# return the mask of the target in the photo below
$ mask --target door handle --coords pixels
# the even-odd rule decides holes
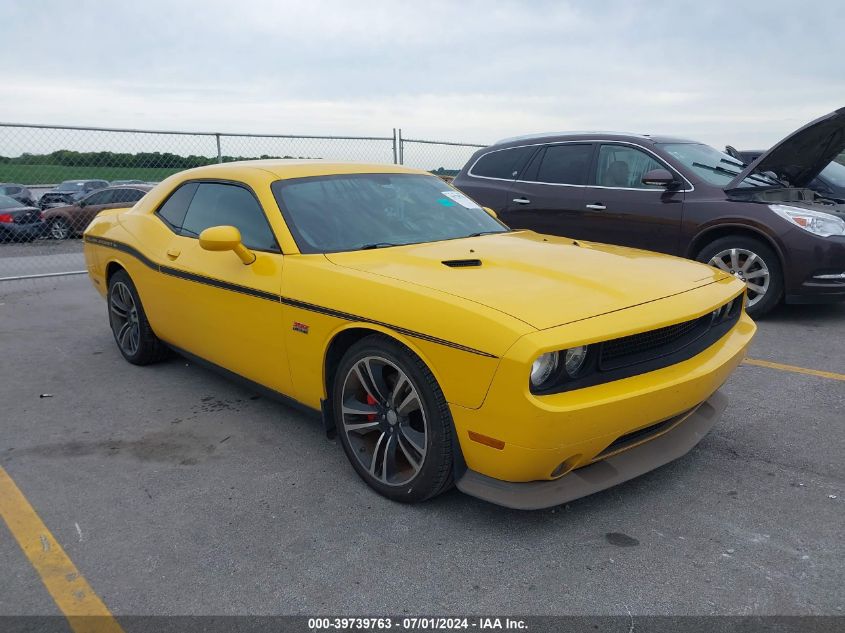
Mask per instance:
[[[593,210],[606,210],[606,206],[600,203],[595,203],[593,204],[588,204],[587,203],[586,208]]]
[[[529,204],[530,204],[530,200],[524,197],[520,198],[514,198],[513,201],[515,203],[524,205]]]
[[[166,255],[171,259],[175,259],[178,258],[181,252],[180,249],[176,248],[170,248],[166,251]]]

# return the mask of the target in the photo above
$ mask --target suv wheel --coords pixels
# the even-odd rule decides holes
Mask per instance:
[[[50,234],[53,239],[60,240],[64,240],[71,237],[71,228],[65,219],[61,218],[57,218],[50,223]]]
[[[746,309],[749,315],[755,318],[759,318],[771,311],[780,301],[783,294],[784,284],[783,274],[779,259],[771,247],[760,240],[742,235],[722,237],[709,244],[697,255],[697,260],[709,264],[733,275],[745,282],[747,287],[747,300]]]

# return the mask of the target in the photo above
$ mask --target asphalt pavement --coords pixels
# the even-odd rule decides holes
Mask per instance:
[[[758,366],[741,366],[723,389],[732,401],[722,422],[686,457],[628,483],[559,508],[535,512],[510,511],[454,492],[413,507],[390,502],[370,491],[354,473],[337,443],[326,439],[317,419],[259,396],[181,358],[141,369],[121,359],[107,325],[105,304],[84,276],[0,284],[0,404],[0,462],[79,570],[114,614],[486,614],[842,614],[845,603],[845,548],[843,544],[845,469],[845,381]],[[751,357],[845,375],[845,306],[786,307],[761,324]],[[4,525],[0,525],[0,615],[59,613],[36,572]]]

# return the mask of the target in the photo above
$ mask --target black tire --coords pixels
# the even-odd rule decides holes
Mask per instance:
[[[453,482],[453,424],[449,407],[437,382],[425,363],[407,347],[384,335],[376,334],[360,340],[349,348],[339,363],[332,386],[332,406],[339,438],[350,463],[361,478],[378,493],[392,500],[409,503],[427,500],[449,489]],[[372,369],[380,386],[376,386],[367,377],[369,388],[363,385],[355,369],[368,366]],[[344,413],[344,392],[347,405],[369,407],[379,412],[360,414]],[[364,397],[372,389],[377,392],[380,387],[386,398]],[[376,425],[372,429],[350,430],[358,421],[360,426]],[[408,383],[398,385],[403,374]],[[375,475],[364,463],[372,465]]]
[[[723,269],[745,279],[730,263],[730,251],[736,248],[738,252],[738,261],[741,267],[750,259],[749,253],[757,256],[749,271],[743,273],[758,276],[747,280],[748,292],[747,311],[750,316],[759,319],[768,313],[780,303],[784,292],[784,277],[779,257],[769,245],[758,239],[743,235],[730,235],[718,239],[705,246],[696,257],[698,261],[709,263],[722,253],[724,258],[720,257]],[[763,293],[758,293],[751,289],[762,285],[756,279],[764,279],[768,276],[768,285]],[[764,268],[769,274],[762,275]]]
[[[63,218],[56,218],[49,223],[49,233],[52,238],[58,240],[66,240],[73,236],[73,232],[67,221]]]
[[[146,365],[163,360],[169,355],[169,349],[157,338],[149,324],[136,288],[129,275],[123,269],[114,273],[109,280],[107,303],[109,322],[119,351],[128,362],[137,365]]]

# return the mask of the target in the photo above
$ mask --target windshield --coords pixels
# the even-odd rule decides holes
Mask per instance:
[[[345,251],[438,241],[473,236],[477,234],[507,232],[507,228],[489,215],[473,201],[435,176],[408,174],[351,174],[314,177],[277,181],[271,188],[301,252],[312,253]]]
[[[10,197],[4,195],[0,195],[0,209],[6,209],[19,208],[22,206],[20,202]]]
[[[56,191],[67,192],[76,192],[84,190],[84,182],[65,181],[61,183],[56,189]]]
[[[845,188],[845,165],[835,161],[830,163],[827,167],[820,172],[821,176],[836,186],[839,187]]]
[[[677,160],[690,171],[708,183],[722,187],[728,185],[746,167],[743,163],[734,158],[707,145],[696,143],[667,143],[662,145],[663,149]],[[757,173],[748,176],[737,186],[741,187],[779,187],[783,185],[773,178]]]

